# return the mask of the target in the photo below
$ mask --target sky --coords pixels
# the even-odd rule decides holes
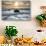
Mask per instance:
[[[31,1],[29,0],[1,0],[4,1]]]
[[[17,1],[12,2],[10,1],[11,2],[5,1],[3,1],[2,4],[3,7],[8,8],[30,8],[30,1],[19,1],[21,2]]]

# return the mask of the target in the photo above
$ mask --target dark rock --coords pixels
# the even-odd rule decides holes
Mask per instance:
[[[15,9],[14,12],[19,12],[19,10]]]

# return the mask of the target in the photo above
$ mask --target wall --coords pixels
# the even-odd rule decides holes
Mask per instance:
[[[17,27],[17,29],[18,29],[19,33],[18,33],[18,36],[21,36],[23,34],[24,36],[28,36],[28,37],[31,36],[31,34],[34,34],[32,32],[34,32],[35,33],[37,29],[43,29],[43,30],[46,30],[46,28],[41,27],[38,24],[36,20],[35,17],[37,14],[40,14],[42,12],[40,11],[40,6],[42,6],[42,5],[46,5],[46,0],[33,0],[31,1],[31,21],[3,21],[1,19],[2,16],[1,16],[2,13],[1,13],[1,9],[0,9],[0,35],[3,35],[4,34],[4,30],[6,25],[13,25]],[[1,2],[0,3],[1,4]],[[1,8],[1,7],[0,8]]]

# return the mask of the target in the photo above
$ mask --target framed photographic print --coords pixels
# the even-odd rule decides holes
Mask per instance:
[[[31,1],[27,0],[28,1],[22,1],[24,0],[20,1],[15,0],[17,1],[2,1],[2,20],[6,20],[10,21],[8,20],[13,21],[11,20],[15,21],[18,20],[22,20],[26,21],[31,20],[31,12],[30,14],[31,10]]]

